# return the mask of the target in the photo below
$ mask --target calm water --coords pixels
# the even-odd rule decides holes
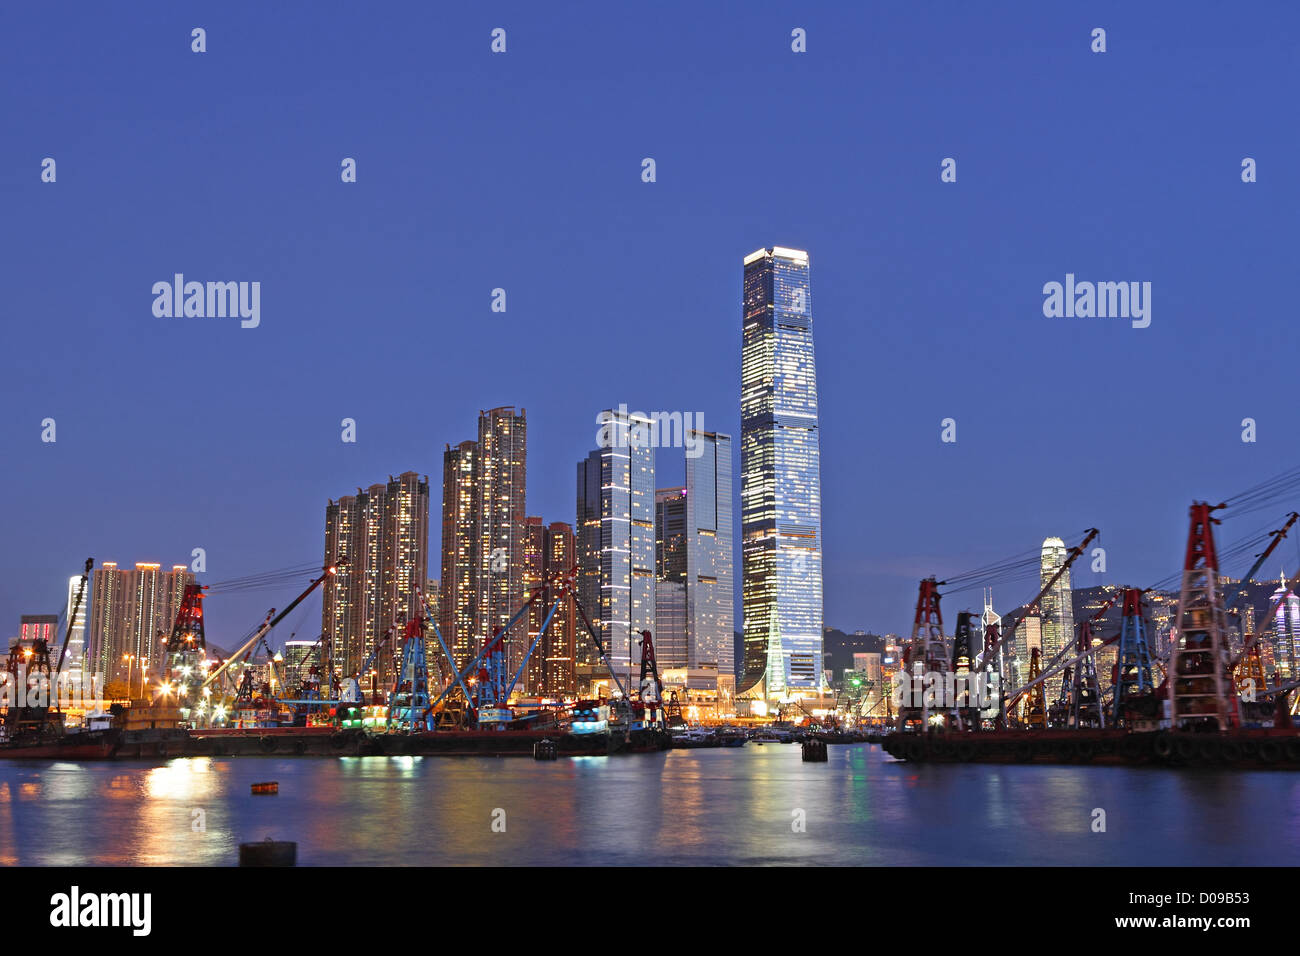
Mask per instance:
[[[832,746],[828,764],[802,763],[798,745],[751,745],[735,750],[674,751],[659,755],[571,759],[547,763],[515,758],[177,759],[164,764],[128,762],[74,764],[0,763],[0,864],[234,864],[239,843],[268,838],[297,841],[301,865],[558,864],[1163,864],[1292,864],[1300,847],[1300,773],[1240,773],[1083,767],[911,766],[893,761],[876,746]],[[279,796],[250,796],[250,783],[277,779]],[[1107,833],[1091,832],[1092,809],[1106,809]],[[806,833],[791,832],[796,808],[806,814]],[[505,810],[505,833],[490,829],[495,809]],[[192,826],[201,809],[205,829]]]

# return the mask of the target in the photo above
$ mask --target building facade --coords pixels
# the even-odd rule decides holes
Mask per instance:
[[[526,533],[526,410],[505,406],[480,412],[477,441],[447,447],[444,453],[440,628],[460,668],[473,659],[492,635],[505,626],[523,601]],[[523,627],[511,630],[506,636],[507,662],[513,672],[522,662],[528,646]]]
[[[537,645],[529,658],[523,683],[524,689],[529,695],[553,699],[572,697],[576,694],[575,664],[576,612],[572,589],[568,589],[551,615],[558,593],[554,590],[530,606],[527,621],[528,646]],[[572,526],[563,522],[554,522],[548,525],[539,517],[527,517],[524,568],[524,599],[550,582],[562,581],[576,565],[576,548]]]
[[[579,571],[578,595],[624,687],[639,679],[640,631],[655,629],[655,457],[653,444],[644,439],[653,424],[647,417],[621,411],[604,411],[600,417],[600,446],[577,465],[576,532]],[[587,641],[579,655],[579,684],[605,679],[598,653]]]
[[[102,676],[105,681],[130,681],[132,686],[142,691],[149,674],[160,675],[166,664],[165,638],[169,636],[181,606],[186,586],[195,583],[195,578],[186,565],[173,565],[169,571],[154,563],[137,563],[133,568],[122,569],[114,562],[106,562],[92,573],[89,626],[89,662],[93,675]],[[72,594],[75,600],[75,583]]]
[[[1053,587],[1044,594],[1040,602],[1042,625],[1042,651],[1044,668],[1068,644],[1075,639],[1070,570],[1067,568]],[[1041,585],[1046,586],[1051,578],[1062,568],[1068,556],[1068,550],[1060,537],[1049,537],[1043,541],[1041,553]]]
[[[400,644],[400,626],[423,612],[421,597],[427,578],[429,479],[410,471],[326,504],[325,563],[339,568],[323,582],[322,629],[336,672],[344,676],[358,675],[364,687],[369,685],[369,677],[358,673],[373,653],[374,678],[381,687],[393,681]]]
[[[745,649],[743,672],[736,684],[738,692],[759,691],[768,699],[819,694],[823,683],[823,604],[819,427],[808,254],[798,250],[774,247],[758,250],[744,259],[741,407],[742,596]]]

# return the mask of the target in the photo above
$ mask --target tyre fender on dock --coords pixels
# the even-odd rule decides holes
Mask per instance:
[[[1283,752],[1287,761],[1293,763],[1300,762],[1300,739],[1292,737],[1287,739],[1283,745]]]
[[[1227,764],[1232,765],[1238,764],[1242,758],[1242,747],[1238,742],[1232,739],[1227,739],[1222,742],[1221,753],[1221,757]]]
[[[1152,746],[1153,752],[1159,759],[1167,759],[1172,755],[1174,747],[1173,742],[1169,734],[1162,732],[1155,736]]]
[[[341,732],[336,732],[330,736],[330,744],[332,749],[336,751],[341,751],[347,746],[348,740],[348,734]]]
[[[1282,755],[1282,749],[1276,740],[1266,739],[1260,742],[1258,750],[1259,754],[1259,759],[1266,764],[1272,764],[1277,762]]]
[[[276,749],[277,743],[275,739],[268,735],[264,735],[259,740],[259,746],[263,753],[273,753]]]

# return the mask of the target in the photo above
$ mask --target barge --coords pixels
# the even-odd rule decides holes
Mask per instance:
[[[1286,728],[1246,728],[1225,732],[1086,730],[985,731],[974,733],[892,733],[881,739],[882,749],[897,759],[913,763],[1090,764],[1132,766],[1215,767],[1238,769],[1300,769],[1300,732]]]

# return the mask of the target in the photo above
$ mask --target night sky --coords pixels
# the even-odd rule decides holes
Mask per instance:
[[[1105,575],[1080,567],[1075,584],[1150,584],[1179,567],[1192,497],[1221,499],[1295,464],[1295,219],[1299,191],[1295,56],[1300,12],[1294,5],[1012,3],[747,4],[8,4],[0,13],[0,256],[4,278],[0,437],[0,638],[17,634],[19,614],[61,610],[67,581],[85,559],[182,563],[205,547],[209,582],[320,560],[326,501],[410,469],[431,476],[430,574],[437,574],[442,447],[475,436],[477,411],[508,403],[528,409],[528,512],[572,522],[575,462],[596,444],[596,414],[604,407],[702,412],[706,428],[733,434],[738,465],[742,256],[765,245],[809,250],[821,409],[826,624],[906,633],[918,576],[961,572],[1096,524],[1109,557]],[[1042,286],[1070,273],[1080,280],[1152,282],[1152,325],[1141,330],[1122,319],[1044,317]],[[151,286],[180,272],[190,280],[261,282],[261,326],[244,330],[235,318],[155,318]],[[298,587],[208,601],[209,639],[226,646],[296,594]],[[318,597],[277,632],[318,633]],[[1002,610],[1034,595],[1032,578],[994,589]],[[681,451],[660,452],[661,486],[682,481]],[[1224,527],[1229,539],[1272,519],[1264,513]],[[1300,535],[1279,552],[1289,571],[1300,559]],[[191,53],[191,28],[206,28],[207,53]],[[357,183],[340,182],[342,158],[357,159]],[[1242,158],[1258,161],[1258,183],[1241,182]],[[957,183],[939,181],[944,157],[957,159]],[[507,53],[489,51],[494,27],[507,30]],[[341,419],[356,419],[358,442],[341,442]],[[641,182],[642,158],[656,159],[657,183]],[[957,442],[939,441],[945,417],[957,419]],[[1091,52],[1093,28],[1106,28],[1107,53]],[[791,52],[793,28],[807,30],[807,53]],[[41,182],[43,158],[57,160],[57,182]],[[496,287],[507,289],[507,312],[490,311]],[[1257,442],[1240,440],[1245,417],[1257,420]],[[56,443],[40,441],[44,418],[56,419]]]

